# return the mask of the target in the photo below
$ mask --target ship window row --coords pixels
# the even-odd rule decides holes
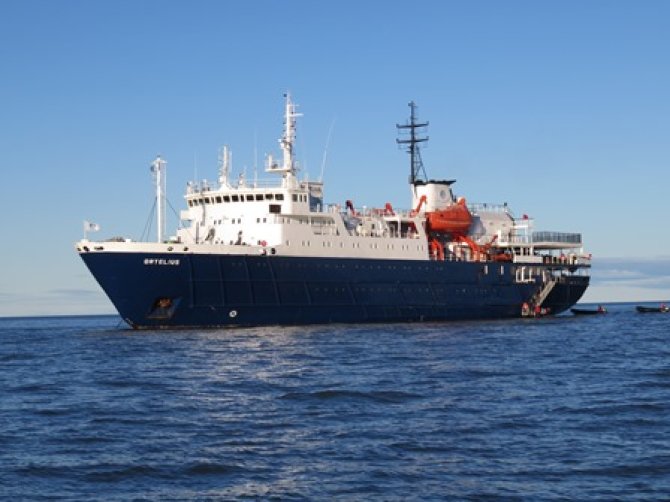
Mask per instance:
[[[307,264],[299,262],[295,263],[281,263],[274,265],[281,269],[286,270],[303,270],[338,269],[370,270],[387,271],[410,271],[414,272],[421,271],[436,271],[436,267],[429,264],[423,265],[401,265],[393,263],[383,264],[370,264],[350,263],[346,264],[334,262],[335,263],[321,263]]]
[[[454,293],[457,295],[461,295],[471,297],[475,296],[476,297],[485,298],[493,296],[501,296],[501,292],[497,289],[484,288],[480,287],[455,288]]]
[[[307,217],[293,216],[295,217],[291,217],[281,218],[279,221],[284,224],[310,224],[314,229],[318,229],[322,227],[335,227],[335,223],[332,219],[317,217],[313,218]]]
[[[302,240],[300,244],[304,247],[311,247],[311,241],[306,241]],[[378,243],[370,243],[369,248],[374,250],[379,249]],[[322,241],[322,247],[332,247],[332,243],[328,241]],[[360,242],[355,242],[351,244],[353,249],[360,249]],[[386,244],[386,250],[394,250],[395,246],[392,244]],[[417,244],[416,249],[418,251],[423,251],[426,249],[422,246]],[[409,250],[410,246],[401,245],[401,250]],[[291,241],[286,239],[285,244],[287,246],[291,246]],[[340,241],[340,248],[344,248],[344,243]]]
[[[241,224],[242,222],[242,218],[232,218],[230,221],[231,224]],[[260,218],[256,218],[256,222],[259,223],[267,223],[267,218],[263,217],[263,218],[258,217]],[[224,220],[220,219],[218,220],[213,220],[213,224],[216,225],[222,225]]]
[[[520,283],[525,283],[534,282],[538,276],[542,276],[542,269],[535,267],[530,267],[522,266],[515,269],[515,282]]]
[[[194,207],[207,204],[238,202],[248,202],[268,200],[284,201],[284,194],[280,193],[272,194],[274,193],[267,193],[265,194],[251,194],[229,195],[222,195],[203,197],[189,200],[188,203],[189,207]]]
[[[343,287],[336,287],[338,286],[332,287],[324,286],[320,287],[316,285],[313,289],[314,292],[320,292],[329,293],[327,292],[345,293],[347,292],[347,288]]]
[[[292,198],[293,202],[307,202],[307,196],[303,194],[292,194]]]

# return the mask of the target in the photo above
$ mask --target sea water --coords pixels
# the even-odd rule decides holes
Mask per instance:
[[[632,305],[614,305],[607,315],[550,317],[540,319],[425,324],[286,327],[229,330],[131,331],[116,317],[81,317],[0,319],[0,498],[15,500],[465,500],[657,500],[670,498],[670,314],[638,314]]]

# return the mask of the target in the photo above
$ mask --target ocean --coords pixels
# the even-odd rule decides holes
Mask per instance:
[[[131,331],[115,317],[0,318],[0,498],[12,500],[534,500],[670,500],[670,314],[638,314],[631,304],[616,304],[603,316],[563,316],[534,319],[424,324],[286,327],[229,330]]]

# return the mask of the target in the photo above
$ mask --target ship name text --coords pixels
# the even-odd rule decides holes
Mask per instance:
[[[172,266],[180,266],[180,259],[173,259],[151,258],[144,258],[144,265],[149,265]]]

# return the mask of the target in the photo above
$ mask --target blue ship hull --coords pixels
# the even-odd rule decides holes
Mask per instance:
[[[83,260],[125,321],[134,328],[212,327],[337,323],[400,322],[506,318],[521,317],[521,307],[542,285],[535,283],[517,283],[514,279],[515,265],[507,263],[393,260],[230,255],[94,252],[81,254]],[[588,276],[567,276],[559,282],[542,305],[556,314],[567,309],[578,301],[588,285]]]

